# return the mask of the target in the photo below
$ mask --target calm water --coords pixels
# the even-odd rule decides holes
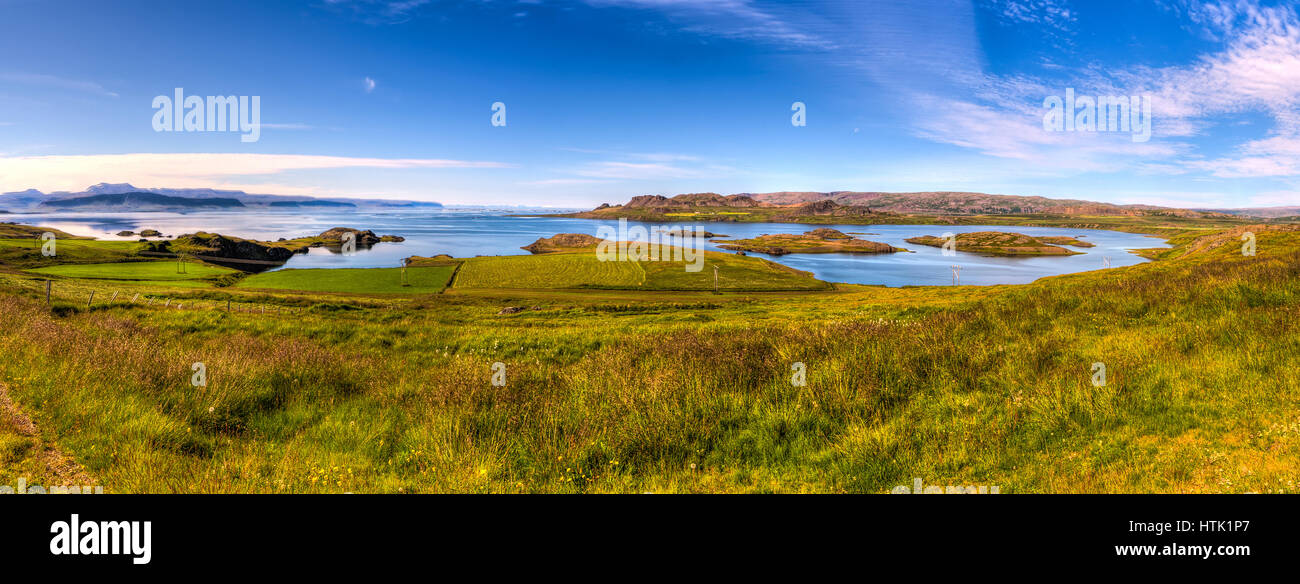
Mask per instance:
[[[519,209],[449,208],[429,211],[336,212],[324,211],[305,214],[287,212],[243,213],[236,212],[176,213],[72,213],[5,216],[3,220],[54,227],[73,234],[120,240],[114,233],[153,228],[171,236],[203,230],[252,239],[269,240],[315,235],[332,227],[350,227],[406,237],[405,243],[386,243],[346,256],[318,247],[289,261],[284,268],[395,267],[410,255],[430,256],[442,253],[458,256],[528,254],[519,247],[553,234],[570,232],[595,234],[598,226],[609,222],[579,219],[506,217],[507,213],[527,212]],[[1101,230],[992,226],[894,225],[830,225],[841,231],[915,251],[911,253],[865,255],[847,254],[792,254],[769,259],[809,272],[826,281],[895,286],[951,284],[953,264],[961,265],[960,283],[982,285],[1027,283],[1045,276],[1102,269],[1107,256],[1114,268],[1147,261],[1127,251],[1136,248],[1167,247],[1162,240],[1141,235]],[[1073,235],[1096,245],[1092,248],[1071,248],[1084,254],[1065,257],[988,257],[959,252],[955,257],[944,257],[939,248],[907,244],[904,239],[920,235],[936,235],[986,230],[1012,231],[1033,235]],[[820,226],[759,223],[740,224],[712,223],[702,225],[713,232],[743,239],[769,233],[801,233]],[[706,249],[718,249],[714,244],[706,243]]]

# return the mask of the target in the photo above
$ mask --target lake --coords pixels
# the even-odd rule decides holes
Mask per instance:
[[[764,223],[703,223],[702,228],[739,239],[774,233],[800,233],[819,227],[829,227],[867,239],[906,248],[916,253],[872,254],[793,254],[776,257],[752,254],[809,272],[826,281],[889,286],[952,284],[952,265],[961,265],[961,284],[986,285],[1027,283],[1046,276],[1102,269],[1108,256],[1112,268],[1147,262],[1128,251],[1137,248],[1167,247],[1163,240],[1149,236],[1102,230],[998,226],[904,225],[811,225]],[[268,240],[316,235],[332,227],[350,227],[406,237],[406,242],[380,244],[347,256],[317,247],[290,260],[283,268],[395,267],[410,255],[430,256],[442,253],[458,256],[528,254],[519,247],[558,233],[595,233],[600,224],[616,226],[616,222],[554,217],[511,217],[507,214],[565,211],[450,207],[439,210],[401,211],[365,211],[145,213],[102,213],[15,214],[2,216],[4,220],[53,227],[70,233],[107,239],[135,239],[116,237],[117,231],[155,228],[167,235],[205,231],[251,239]],[[1069,248],[1083,253],[1075,256],[991,257],[960,252],[955,256],[944,256],[939,248],[904,243],[907,237],[987,230],[1011,231],[1032,235],[1070,235],[1095,244],[1094,248]],[[705,243],[706,249],[720,250],[715,244]]]

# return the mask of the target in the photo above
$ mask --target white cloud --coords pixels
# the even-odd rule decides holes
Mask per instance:
[[[370,93],[373,92],[377,84],[375,80],[367,76],[363,79],[362,85],[366,93]]]
[[[431,0],[324,0],[325,6],[350,13],[356,18],[370,25],[399,24],[410,20],[417,9],[431,2]]]
[[[0,81],[40,86],[92,94],[107,97],[120,97],[117,93],[108,90],[98,83],[89,81],[68,79],[52,75],[24,73],[0,73]]]
[[[1089,66],[1055,82],[1020,76],[1003,76],[981,73],[953,76],[959,87],[965,85],[973,95],[962,99],[940,98],[926,89],[913,95],[923,113],[915,120],[916,133],[930,140],[976,150],[990,156],[1022,160],[1065,173],[1130,170],[1145,174],[1208,173],[1222,178],[1291,176],[1300,173],[1300,19],[1290,6],[1264,7],[1246,1],[1229,5],[1194,5],[1200,23],[1213,28],[1224,46],[1183,66],[1122,68]],[[1149,95],[1152,99],[1153,134],[1149,143],[1132,144],[1124,136],[1076,132],[1056,133],[1042,131],[1043,98],[1062,94],[1066,87],[1073,87],[1082,95]],[[1212,133],[1225,115],[1262,113],[1275,121],[1268,138],[1241,143],[1235,155],[1208,160],[1195,156],[1193,139]],[[1047,17],[1024,11],[1024,2],[1003,2],[1004,17],[1030,21]]]
[[[554,179],[549,179],[529,181],[523,181],[517,184],[535,186],[556,186],[575,185],[598,184],[603,184],[613,182],[609,180],[597,179],[563,178],[558,178]]]
[[[1077,20],[1077,16],[1063,0],[990,0],[989,4],[1003,21],[1012,25],[1034,24],[1046,26],[1063,31],[1067,30],[1070,25]]]
[[[262,123],[261,126],[264,129],[298,130],[309,130],[316,129],[312,125],[297,123]]]
[[[806,6],[769,4],[761,7],[751,0],[585,0],[586,4],[596,7],[614,7],[657,11],[679,24],[684,31],[716,37],[764,42],[805,49],[829,49],[835,46],[833,42],[809,30],[809,26],[796,25],[795,20],[807,21],[815,18],[815,12]]]

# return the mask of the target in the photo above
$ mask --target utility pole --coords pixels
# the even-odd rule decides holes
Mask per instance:
[[[719,288],[718,275],[718,267],[715,263],[713,266],[714,276],[715,290],[715,294],[720,294]]]

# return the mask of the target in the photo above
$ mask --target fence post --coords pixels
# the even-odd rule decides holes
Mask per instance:
[[[93,299],[95,292],[92,290],[89,297],[87,305],[88,310],[90,308],[92,303],[93,303]]]
[[[50,301],[52,282],[51,280],[46,280],[46,302],[48,307],[51,301]]]

